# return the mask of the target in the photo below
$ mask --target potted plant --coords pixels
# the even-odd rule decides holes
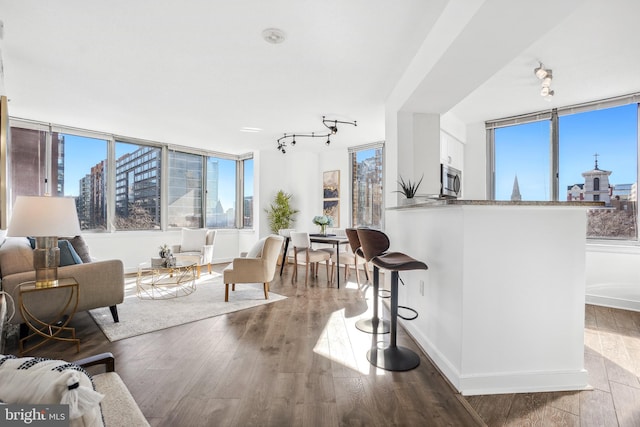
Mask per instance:
[[[413,183],[409,180],[405,181],[400,175],[400,179],[398,182],[402,190],[397,190],[393,192],[397,192],[402,193],[405,197],[408,203],[412,202],[423,179],[424,174],[417,183]]]
[[[264,210],[266,211],[270,229],[274,234],[278,234],[280,230],[290,228],[294,220],[294,215],[300,211],[292,208],[290,204],[291,194],[287,194],[283,190],[279,190],[269,208]]]

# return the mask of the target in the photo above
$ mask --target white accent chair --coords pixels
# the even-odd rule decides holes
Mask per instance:
[[[263,283],[265,299],[268,299],[269,283],[273,280],[277,267],[277,259],[281,251],[284,237],[276,235],[270,235],[258,241],[247,254],[233,260],[223,271],[223,280],[225,284],[225,302],[228,302],[229,294],[229,284],[232,284],[232,291],[235,291],[235,283]]]
[[[171,249],[174,256],[178,262],[192,262],[197,264],[197,276],[200,277],[201,270],[201,266],[207,265],[207,269],[209,274],[211,273],[211,266],[213,259],[214,246],[216,234],[216,230],[207,229],[205,228],[196,229],[182,228],[181,243],[176,245],[172,245]]]
[[[320,262],[325,262],[327,271],[327,282],[329,285],[329,265],[330,253],[325,251],[312,249],[308,232],[291,232],[291,243],[293,244],[294,258],[294,271],[292,277],[292,282],[297,281],[298,260],[300,260],[306,265],[305,276],[305,287],[308,283],[309,269],[310,264],[314,265],[315,276],[317,277],[317,264]]]

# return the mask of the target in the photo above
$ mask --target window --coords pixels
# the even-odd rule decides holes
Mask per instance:
[[[47,171],[48,169],[46,143],[48,132],[44,130],[13,127],[11,129],[10,163],[10,172],[12,187],[12,203],[15,203],[16,197],[20,195],[27,196],[50,194],[50,190],[48,183]]]
[[[10,200],[4,200],[7,211],[18,195],[51,195],[75,197],[81,230],[157,230],[172,227],[208,227],[229,228],[253,226],[253,160],[249,154],[241,157],[229,155],[207,156],[206,151],[199,154],[153,142],[140,144],[125,140],[115,140],[112,135],[19,119],[11,119],[7,161]]]
[[[169,151],[169,163],[168,170],[169,174],[168,183],[168,227],[184,227],[195,228],[202,227],[202,217],[203,157],[199,155],[175,151]]]
[[[351,221],[353,227],[365,226],[375,228],[382,228],[383,212],[383,144],[373,144],[375,145],[364,147],[357,147],[349,150],[351,170],[351,181],[352,185],[351,194],[351,206],[352,210]]]
[[[594,238],[622,240],[637,239],[637,175],[638,107],[637,103],[629,104],[595,110],[580,111],[576,113],[559,116],[559,156],[560,194],[561,201],[570,197],[562,191],[576,185],[582,185],[581,200],[604,201],[606,209],[593,209],[588,212],[588,224],[587,237]]]
[[[494,153],[493,160],[495,169],[493,179],[494,199],[507,200],[518,191],[524,200],[603,201],[606,207],[590,209],[588,213],[587,237],[592,238],[626,240],[638,238],[637,197],[638,153],[638,102],[640,94],[578,106],[488,123],[487,128]],[[513,184],[509,188],[509,178]]]
[[[161,223],[161,148],[116,141],[116,175],[122,178],[116,179],[115,222],[114,220],[116,230],[145,230],[160,229]],[[149,165],[154,162],[156,174],[145,178],[139,165],[142,164]]]
[[[536,122],[495,129],[495,200],[524,200],[533,201],[550,200],[549,185],[550,168],[549,155],[549,122]]]
[[[235,223],[236,195],[236,161],[214,157],[207,157],[206,170],[206,227],[223,228],[234,227]]]
[[[48,128],[37,129],[35,124],[36,129],[11,127],[11,175],[13,202],[18,195],[46,195],[75,197],[81,230],[106,229],[106,206],[105,201],[107,144],[107,140],[48,130]]]
[[[53,133],[52,144],[52,152],[58,155],[57,172],[52,174],[57,185],[57,196],[75,196],[79,220],[82,230],[105,230],[107,222],[107,205],[106,201],[107,189],[107,140],[64,133]]]
[[[253,193],[254,195],[253,186],[254,173],[253,164],[253,159],[246,159],[242,161],[243,165],[243,217],[242,222],[244,228],[253,228]]]

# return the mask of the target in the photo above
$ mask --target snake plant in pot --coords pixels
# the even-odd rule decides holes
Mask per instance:
[[[414,198],[421,183],[423,179],[424,175],[423,174],[419,181],[415,182],[411,182],[411,180],[405,181],[400,175],[400,179],[401,180],[397,181],[401,188],[401,190],[397,190],[393,192],[401,193],[405,196],[407,205],[414,202]]]

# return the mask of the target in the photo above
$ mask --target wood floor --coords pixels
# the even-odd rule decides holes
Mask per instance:
[[[478,426],[527,425],[640,426],[640,314],[591,306],[587,306],[587,328],[585,332],[585,361],[595,390],[571,393],[548,393],[463,397],[456,393],[422,353],[420,366],[413,371],[393,373],[371,367],[365,356],[376,337],[356,330],[354,324],[368,309],[370,302],[352,281],[340,289],[328,288],[321,268],[319,278],[310,279],[308,288],[301,279],[296,287],[290,283],[292,267],[288,265],[283,276],[271,283],[271,291],[288,296],[286,300],[111,343],[104,336],[87,313],[79,313],[72,321],[81,340],[81,353],[65,343],[50,343],[41,348],[40,356],[71,360],[110,350],[116,357],[116,367],[152,426]],[[418,351],[412,339],[400,328],[397,343]],[[16,343],[9,341],[6,353],[17,354]],[[389,339],[387,334],[376,339]]]

